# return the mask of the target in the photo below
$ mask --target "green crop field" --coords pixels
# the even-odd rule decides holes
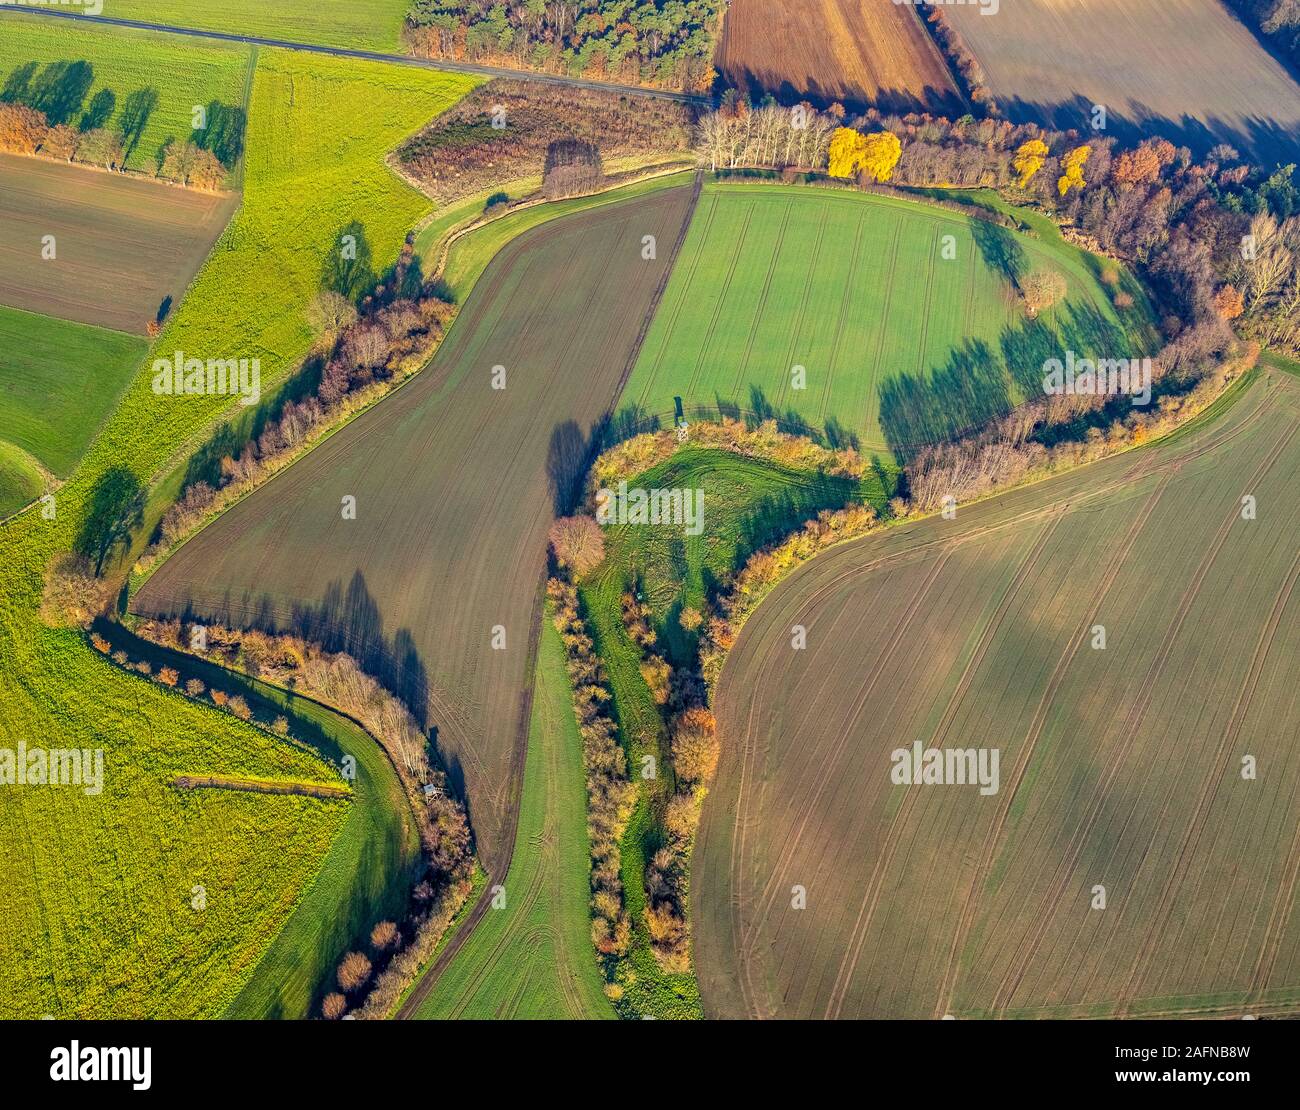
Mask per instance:
[[[410,0],[220,0],[112,0],[113,16],[160,24],[241,34],[281,40],[394,53],[402,52],[400,35]]]
[[[791,574],[752,614],[726,663],[715,701],[723,756],[696,845],[692,909],[701,996],[709,1016],[806,1018],[1087,1017],[1263,1012],[1300,1002],[1300,917],[1296,913],[1300,706],[1293,679],[1300,661],[1300,564],[1295,531],[1300,483],[1300,379],[1266,367],[1167,439],[936,517],[905,523],[830,550]],[[909,785],[893,778],[899,749],[910,763],[913,748],[982,750],[1000,769],[984,785]],[[791,651],[791,624],[808,628],[807,649]],[[793,887],[806,892],[806,909],[791,904]]]
[[[129,466],[143,482],[166,470],[222,411],[224,398],[159,398],[151,392],[148,373],[138,376],[59,496],[55,520],[28,514],[0,527],[0,739],[8,746],[35,735],[47,746],[105,749],[105,792],[94,798],[69,789],[17,790],[0,805],[0,835],[8,847],[5,882],[0,889],[0,961],[11,970],[0,987],[0,1013],[12,1016],[213,1016],[235,1003],[295,908],[324,889],[313,885],[348,818],[350,802],[208,790],[179,792],[166,784],[180,772],[328,780],[332,773],[320,759],[111,665],[92,651],[79,631],[46,627],[38,615],[44,570],[53,553],[68,550],[97,481],[114,466]],[[301,314],[342,223],[363,220],[379,266],[394,258],[405,232],[430,209],[428,202],[397,180],[382,163],[386,152],[471,86],[471,82],[430,72],[262,51],[252,89],[244,205],[158,342],[159,349],[262,355],[264,388],[281,378],[305,352],[310,339]],[[63,29],[74,58],[96,48],[122,50],[116,31]],[[249,1011],[279,1005],[274,999],[244,995]],[[190,909],[195,885],[206,889],[206,910]],[[304,992],[291,984],[284,1005],[297,1005]]]
[[[1066,351],[1117,358],[1155,353],[1143,298],[1125,312],[1116,311],[1098,279],[1096,260],[1056,237],[1033,238],[949,209],[890,197],[798,186],[713,183],[706,187],[680,260],[622,402],[652,415],[670,418],[680,397],[689,416],[726,412],[776,417],[840,442],[854,436],[864,450],[903,449],[969,428],[1041,391],[1042,363]],[[1067,279],[1067,301],[1029,320],[1018,302],[1010,276],[1052,269]],[[795,367],[804,367],[804,389],[795,387]]]
[[[582,744],[573,710],[563,647],[550,618],[544,618],[537,663],[527,760],[514,855],[504,886],[504,906],[491,908],[439,979],[433,992],[417,1012],[420,1018],[569,1020],[613,1018],[613,1010],[602,991],[602,981],[590,935],[590,884]]]
[[[187,139],[193,128],[193,109],[217,101],[232,108],[244,106],[252,55],[250,47],[223,43],[190,41],[180,50],[173,35],[133,30],[91,31],[65,21],[0,10],[0,83],[10,83],[24,66],[38,64],[32,82],[39,84],[46,67],[52,63],[88,62],[94,76],[79,107],[85,109],[102,89],[114,95],[114,110],[104,126],[120,126],[129,97],[151,90],[156,97],[139,138],[127,155],[127,168],[153,170],[160,149],[172,138]],[[76,125],[83,116],[80,109],[68,121]]]
[[[67,477],[143,358],[148,343],[134,336],[0,307],[0,439],[22,447],[58,477]]]
[[[666,767],[670,759],[661,713],[639,668],[643,654],[628,636],[621,616],[621,596],[635,585],[652,610],[659,651],[674,666],[691,666],[698,649],[698,633],[683,631],[677,618],[685,606],[699,607],[716,596],[717,584],[739,569],[752,551],[787,534],[824,509],[839,509],[850,501],[867,501],[880,508],[892,493],[877,475],[862,483],[794,470],[719,450],[685,447],[667,461],[628,481],[637,488],[704,490],[703,533],[692,537],[668,528],[619,524],[606,528],[606,560],[579,584],[584,610],[613,694],[615,716],[631,767],[639,767],[647,754]],[[667,801],[668,778],[646,782],[621,846],[623,879],[635,939],[620,981],[625,987],[618,1011],[629,1016],[696,1017],[700,1015],[698,996],[692,976],[663,974],[652,954],[641,916],[645,903],[643,875],[656,835],[656,812]],[[892,487],[893,475],[882,477]]]

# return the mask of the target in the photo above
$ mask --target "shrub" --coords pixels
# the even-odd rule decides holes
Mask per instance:
[[[168,687],[175,687],[179,680],[179,673],[173,668],[164,666],[160,669],[157,677],[159,682]]]
[[[328,1020],[336,1020],[342,1017],[346,1010],[346,1000],[343,994],[332,992],[326,996],[322,1004],[322,1016]]]
[[[234,695],[229,698],[227,707],[231,713],[240,719],[246,721],[250,720],[252,716],[251,710],[246,700],[241,695]]]
[[[200,697],[205,691],[205,686],[203,682],[197,678],[191,678],[185,682],[185,690],[188,695],[195,698]]]

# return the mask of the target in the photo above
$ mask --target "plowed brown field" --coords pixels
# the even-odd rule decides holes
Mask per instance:
[[[529,716],[530,655],[546,558],[546,533],[554,516],[555,478],[580,462],[586,434],[613,405],[690,207],[690,188],[674,188],[544,224],[511,243],[488,267],[432,363],[421,374],[203,530],[158,570],[135,599],[135,611],[152,614],[186,613],[246,626],[296,627],[303,610],[317,610],[333,595],[333,619],[357,643],[385,641],[401,663],[404,689],[427,688],[427,720],[438,732],[438,749],[465,781],[480,855],[493,876],[502,876],[509,852]],[[658,238],[657,260],[642,259],[644,235]],[[356,498],[356,520],[342,520],[342,498]],[[505,367],[505,389],[492,388],[495,366]],[[497,626],[504,631],[504,648],[492,647]]]
[[[1300,825],[1300,530],[1300,381],[1270,369],[1241,390],[1232,406],[1175,438],[1000,497],[838,547],[792,575],[752,616],[724,669],[717,705],[723,756],[716,788],[705,805],[692,886],[697,965],[706,1012],[713,1016],[847,1017],[1084,1016],[1292,1010],[1300,1005],[1297,829]],[[977,785],[894,784],[892,752],[922,748],[999,750],[999,788],[986,796]],[[793,625],[807,628],[807,650],[790,650]],[[1257,519],[1243,519],[1242,497],[1256,498]],[[1257,760],[1257,777],[1243,777],[1243,757]],[[807,909],[794,908],[797,886],[806,889]]]
[[[167,296],[178,303],[238,204],[236,194],[215,195],[42,159],[0,154],[0,223],[6,231],[0,238],[0,304],[142,335]],[[43,237],[54,236],[56,258],[42,259]]]
[[[758,97],[770,91],[786,104],[806,98],[822,106],[834,102],[953,112],[961,103],[943,59],[913,9],[883,0],[804,0],[796,4],[783,0],[732,0],[715,64],[728,82]]]

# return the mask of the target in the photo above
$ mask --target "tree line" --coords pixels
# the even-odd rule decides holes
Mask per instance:
[[[429,56],[502,64],[585,77],[703,92],[711,88],[717,76],[711,62],[726,0],[513,0],[414,0],[407,14],[406,39],[416,52]]]
[[[119,109],[117,94],[106,86],[89,95],[94,83],[94,69],[87,61],[56,61],[42,67],[32,61],[14,68],[0,90],[0,150],[123,172],[139,146],[161,97],[155,88],[145,87],[127,94]],[[220,189],[242,153],[246,120],[244,110],[214,100],[196,111],[195,125],[187,138],[168,137],[152,158],[136,165],[136,171],[184,186],[210,191]]]

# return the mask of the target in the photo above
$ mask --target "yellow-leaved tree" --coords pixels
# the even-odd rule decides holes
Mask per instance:
[[[861,168],[879,182],[886,182],[890,180],[901,156],[901,142],[896,135],[888,131],[881,131],[868,136],[865,141],[861,162]]]
[[[851,128],[843,127],[835,131],[830,142],[828,171],[831,176],[839,178],[850,178],[863,171],[876,181],[883,182],[890,180],[901,155],[901,143],[897,136],[887,130],[865,135]]]
[[[1017,150],[1012,160],[1012,167],[1018,176],[1018,185],[1023,190],[1042,167],[1048,153],[1048,146],[1039,139],[1031,139],[1022,144]]]
[[[859,170],[866,141],[866,137],[853,128],[841,127],[836,129],[832,136],[829,148],[828,172],[833,178],[852,178]]]
[[[1085,182],[1082,171],[1091,153],[1090,145],[1082,145],[1068,152],[1062,161],[1063,174],[1058,180],[1058,192],[1063,197],[1073,188],[1083,189]]]

